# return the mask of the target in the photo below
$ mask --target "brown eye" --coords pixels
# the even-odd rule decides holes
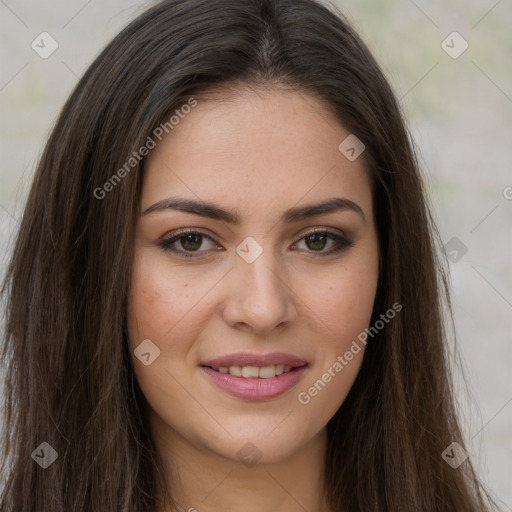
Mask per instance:
[[[189,234],[179,238],[182,248],[186,250],[197,251],[200,247],[202,243],[202,235],[198,234]]]
[[[315,251],[324,249],[329,238],[323,234],[319,234],[315,233],[316,234],[309,235],[305,238],[308,248]]]
[[[158,246],[167,251],[185,257],[198,257],[203,253],[209,252],[208,247],[204,248],[205,242],[215,245],[215,241],[209,236],[201,232],[189,230],[191,231],[181,231],[159,242]],[[338,234],[327,231],[314,231],[303,236],[299,242],[294,247],[303,242],[306,247],[306,251],[312,253],[318,253],[319,256],[327,256],[339,252],[348,247],[352,246],[353,242]],[[216,249],[212,250],[223,250],[218,244]],[[330,246],[330,249],[324,250]]]
[[[203,253],[208,252],[208,246],[207,242],[211,245],[216,246],[215,241],[209,236],[200,232],[189,230],[191,231],[182,231],[160,241],[158,245],[164,250],[186,257],[194,257],[194,253]],[[205,250],[205,245],[207,246]]]
[[[330,255],[341,251],[353,245],[352,241],[336,233],[325,231],[314,231],[306,234],[298,243],[304,242],[307,252],[317,253],[321,256],[326,255]],[[328,250],[324,250],[330,245],[332,247]]]

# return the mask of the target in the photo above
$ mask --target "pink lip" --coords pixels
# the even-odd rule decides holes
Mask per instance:
[[[254,366],[261,367],[275,365],[288,365],[294,367],[299,367],[307,364],[307,361],[292,355],[284,353],[256,354],[247,353],[235,353],[204,362],[200,363],[201,366],[213,367],[217,368],[223,366],[227,367],[232,366]]]
[[[308,366],[304,365],[272,378],[267,379],[263,378],[245,378],[221,373],[206,366],[200,366],[205,373],[217,386],[233,396],[244,399],[251,400],[265,400],[277,397],[289,389],[296,384]],[[243,366],[248,366],[248,363]]]

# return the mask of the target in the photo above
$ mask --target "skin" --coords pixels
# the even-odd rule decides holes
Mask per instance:
[[[298,395],[312,386],[369,324],[377,287],[379,250],[373,215],[370,184],[363,157],[350,162],[337,148],[349,134],[318,99],[285,89],[268,89],[257,92],[240,89],[198,99],[198,105],[150,152],[147,161],[141,199],[141,213],[157,202],[170,196],[211,201],[242,216],[239,225],[169,209],[141,215],[137,227],[128,320],[130,347],[136,378],[150,406],[148,412],[152,435],[168,469],[169,484],[183,509],[203,512],[231,510],[284,512],[309,510],[329,511],[320,497],[327,440],[326,425],[346,397],[359,370],[365,346],[307,405],[299,402]],[[294,388],[271,400],[252,401],[234,397],[215,386],[198,365],[215,357],[241,351],[258,353],[285,352],[308,360],[308,368]],[[299,220],[288,225],[279,219],[287,208],[324,201],[335,197],[347,198],[359,205],[365,217],[350,209]],[[182,246],[179,240],[171,247],[196,257],[186,258],[163,249],[158,242],[183,228],[195,228],[213,238]],[[334,255],[324,255],[337,246],[336,240],[308,243],[304,236],[314,228],[325,229],[347,237],[354,243]],[[264,251],[253,263],[246,263],[235,250],[248,235],[254,238]],[[132,353],[144,339],[149,339],[160,349],[160,355],[147,367]],[[250,441],[262,456],[256,465],[248,466],[239,460],[237,452]],[[195,253],[189,247],[201,247]]]

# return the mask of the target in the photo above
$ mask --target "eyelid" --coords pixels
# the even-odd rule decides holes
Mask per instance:
[[[189,234],[197,234],[209,240],[218,245],[220,245],[213,237],[205,232],[200,228],[184,228],[173,232],[168,236],[164,236],[158,244],[162,248],[167,251],[180,256],[188,258],[192,257],[197,258],[201,257],[201,253],[205,253],[209,251],[188,251],[171,249],[170,246],[175,243],[181,238]],[[195,255],[199,253],[199,256]]]
[[[342,231],[338,233],[327,227],[317,227],[305,231],[300,234],[297,239],[292,245],[292,247],[301,242],[308,236],[318,234],[325,235],[338,244],[337,248],[326,251],[305,251],[312,255],[318,254],[319,257],[326,257],[337,253],[353,245],[353,240]],[[207,253],[212,251],[188,251],[172,249],[169,247],[188,234],[197,234],[207,239],[220,246],[213,236],[209,235],[202,228],[184,228],[173,232],[168,236],[164,236],[158,244],[163,249],[176,255],[187,258],[202,258],[201,253]]]
[[[337,232],[331,228],[325,227],[315,227],[317,228],[310,229],[300,234],[296,242],[293,243],[292,247],[301,242],[307,237],[316,234],[325,235],[337,243],[337,247],[328,251],[306,251],[307,255],[309,256],[317,254],[320,257],[327,257],[339,253],[345,249],[354,245],[353,239],[347,236],[343,231]]]
[[[189,234],[199,234],[210,239],[215,240],[213,236],[201,228],[189,227],[191,228],[182,228],[172,232],[163,236],[163,240],[167,240],[175,238]]]
[[[307,228],[297,236],[301,239],[306,236],[314,234],[325,234],[342,237],[348,240],[349,238],[347,234],[343,230],[336,228],[332,228],[326,226],[322,226],[318,227],[312,228]]]

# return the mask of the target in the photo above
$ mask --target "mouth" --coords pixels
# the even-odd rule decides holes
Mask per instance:
[[[280,353],[261,355],[246,353],[238,353],[204,362],[199,365],[207,377],[218,387],[232,396],[248,400],[265,400],[277,397],[295,385],[309,365],[307,361],[292,355]]]
[[[238,377],[247,378],[247,379],[252,378],[267,379],[274,378],[292,371],[306,365],[303,365],[296,367],[289,365],[278,364],[280,365],[272,365],[259,367],[257,366],[221,366],[219,367],[205,366],[219,373],[223,374],[227,374]]]

